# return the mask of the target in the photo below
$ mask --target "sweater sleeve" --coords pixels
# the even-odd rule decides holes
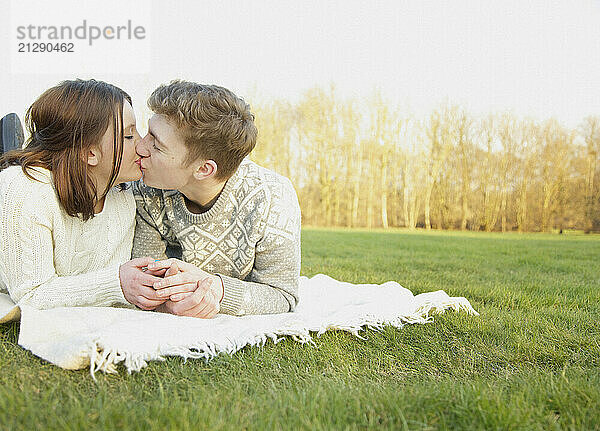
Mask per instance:
[[[298,293],[301,259],[300,239],[301,213],[296,193],[290,181],[286,180],[279,197],[273,199],[267,217],[265,230],[262,238],[256,245],[254,267],[244,281],[221,274],[216,274],[222,279],[224,288],[224,296],[221,303],[221,313],[236,315],[281,313],[294,310],[299,300]]]
[[[151,215],[152,211],[160,212],[160,205],[159,198],[155,197],[151,200],[147,199],[139,182],[134,184],[133,188],[136,204],[136,225],[132,253],[132,258],[145,257],[147,256],[162,260],[167,258],[166,252],[167,242],[162,236],[158,227],[159,221],[155,220]]]
[[[25,304],[40,309],[68,306],[100,306],[129,305],[122,292],[119,277],[119,263],[95,271],[69,276],[58,276],[54,266],[53,212],[43,197],[30,196],[14,191],[3,195],[0,211],[3,221],[0,236],[3,252],[0,256],[0,273],[11,297],[17,304]]]

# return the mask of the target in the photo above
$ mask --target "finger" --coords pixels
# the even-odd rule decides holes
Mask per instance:
[[[147,266],[151,263],[155,261],[156,260],[150,257],[140,257],[138,258],[130,259],[129,264],[130,262],[133,266],[141,268]]]
[[[204,318],[208,313],[214,309],[215,305],[210,293],[207,293],[202,299],[199,304],[189,309],[184,311],[183,314],[187,316],[199,318]]]
[[[144,297],[148,299],[155,300],[161,300],[164,298],[159,297],[154,289],[151,287],[140,285],[136,288],[135,296],[138,297]]]
[[[137,282],[143,286],[148,286],[153,287],[155,283],[157,283],[163,280],[163,278],[157,277],[145,272],[144,273],[140,272],[135,279]]]
[[[210,282],[211,280],[209,278],[197,282],[197,289],[189,297],[177,302],[176,306],[179,314],[185,312],[199,305],[202,301],[209,290]]]
[[[195,265],[181,260],[179,259],[171,258],[166,260],[158,261],[154,261],[148,265],[151,269],[160,268],[165,268],[170,267],[174,263],[176,263],[180,271],[186,271],[199,269]]]
[[[205,301],[208,305],[203,309],[199,311],[196,317],[208,319],[214,317],[218,312],[220,307],[213,294],[210,290],[205,297]]]
[[[163,301],[153,301],[148,299],[144,297],[139,297],[136,302],[136,305],[140,308],[144,310],[152,310],[160,305]]]
[[[188,297],[180,301],[174,302],[173,308],[178,315],[192,316],[192,317],[196,315],[198,310],[206,305],[204,297],[199,300],[195,298],[194,293]]]
[[[208,314],[205,318],[210,319],[214,318],[219,312],[220,311],[218,307],[217,306],[212,312]]]
[[[154,308],[158,306],[166,301],[166,299],[159,300],[155,300],[151,299],[141,296],[138,301],[138,302],[146,307],[152,307]]]
[[[175,258],[175,262],[178,266],[181,272],[182,271],[187,271],[200,269],[198,267],[193,264],[183,261],[176,259]]]
[[[194,276],[188,273],[180,272],[174,275],[160,279],[152,285],[156,289],[162,289],[167,287],[174,286],[187,283],[194,283],[199,280]]]
[[[201,318],[206,318],[216,309],[218,305],[215,300],[214,295],[213,296],[210,290],[203,299],[202,303],[195,310],[194,317]]]
[[[178,260],[173,258],[169,258],[169,259],[160,260],[156,261],[154,260],[148,264],[148,268],[153,270],[158,269],[167,269],[174,263],[178,261]]]
[[[197,283],[191,282],[193,283],[187,283],[174,286],[161,289],[155,291],[158,296],[164,298],[168,297],[175,294],[187,292],[191,293],[195,291],[197,287]]]
[[[167,270],[166,268],[165,277],[166,277],[174,275],[178,273],[179,271],[179,267],[177,263],[178,262],[173,262],[173,263]]]
[[[169,299],[174,302],[177,302],[182,300],[192,295],[194,293],[192,292],[183,292],[185,293],[180,293],[173,295],[171,295]]]
[[[214,308],[214,304],[206,300],[206,296],[202,303],[197,307],[191,310],[193,317],[200,318],[205,318],[209,311],[212,311]]]
[[[153,276],[163,278],[167,270],[165,269],[160,269],[158,270],[147,270],[146,273]]]

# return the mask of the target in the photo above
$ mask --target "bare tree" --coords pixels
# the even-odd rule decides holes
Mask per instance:
[[[542,167],[541,172],[542,188],[541,231],[550,231],[553,227],[553,222],[552,218],[558,207],[561,192],[564,188],[569,160],[568,161],[569,150],[571,149],[573,140],[573,134],[564,129],[556,120],[552,119],[545,122],[542,131],[542,150],[541,159]]]
[[[449,116],[448,107],[434,110],[430,116],[428,122],[425,126],[426,140],[426,156],[424,161],[426,165],[426,176],[424,202],[425,229],[431,229],[431,198],[434,186],[439,177],[440,171],[447,160],[451,147],[452,133],[451,122]]]
[[[551,119],[543,122],[517,118],[513,114],[493,115],[478,119],[457,106],[446,105],[435,110],[423,121],[413,117],[404,117],[377,93],[367,104],[354,99],[343,100],[336,96],[334,89],[315,88],[306,92],[297,103],[279,101],[252,104],[259,130],[259,140],[251,158],[293,180],[297,190],[305,223],[326,226],[380,227],[398,226],[446,229],[451,228],[497,230],[507,231],[516,227],[520,232],[568,227],[580,228],[587,232],[600,229],[600,117],[587,117],[576,132]]]
[[[518,125],[521,129],[517,150],[518,173],[517,180],[518,183],[516,200],[517,204],[516,217],[517,227],[519,232],[524,232],[529,230],[530,222],[529,199],[530,190],[530,184],[535,180],[535,170],[536,156],[539,151],[538,148],[538,126],[533,120],[524,120]]]
[[[586,157],[584,180],[584,203],[585,207],[584,212],[584,230],[587,234],[592,231],[600,216],[599,194],[596,189],[598,188],[595,182],[596,178],[596,172],[599,166],[600,150],[600,117],[590,117],[585,118],[580,128],[580,132],[583,137],[585,144],[585,159]]]

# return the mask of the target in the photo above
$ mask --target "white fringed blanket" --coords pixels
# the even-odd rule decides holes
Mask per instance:
[[[208,320],[131,309],[100,307],[69,307],[46,310],[39,310],[26,306],[16,307],[7,295],[0,295],[0,323],[15,319],[21,318],[19,344],[37,356],[65,369],[78,369],[89,367],[93,377],[97,370],[109,373],[117,372],[117,364],[123,363],[128,372],[137,371],[146,366],[148,360],[163,360],[167,356],[209,359],[220,353],[232,354],[248,345],[263,345],[269,337],[276,343],[286,335],[302,343],[312,342],[310,331],[316,331],[318,336],[328,330],[338,329],[348,331],[359,337],[358,332],[364,326],[380,329],[387,324],[399,328],[408,323],[426,323],[432,319],[431,314],[440,313],[450,308],[457,311],[463,310],[470,314],[479,315],[464,297],[450,297],[442,290],[415,295],[395,282],[387,282],[382,285],[345,283],[320,274],[311,278],[301,277],[299,290],[300,302],[295,312],[271,315],[235,317],[222,314]]]

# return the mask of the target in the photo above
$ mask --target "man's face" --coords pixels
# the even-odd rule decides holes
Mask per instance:
[[[148,122],[148,134],[140,141],[136,147],[137,154],[142,157],[141,162],[144,183],[149,186],[162,189],[175,189],[180,190],[193,179],[194,166],[193,162],[189,167],[184,162],[187,155],[187,149],[175,126],[168,122],[164,115],[154,114]]]

